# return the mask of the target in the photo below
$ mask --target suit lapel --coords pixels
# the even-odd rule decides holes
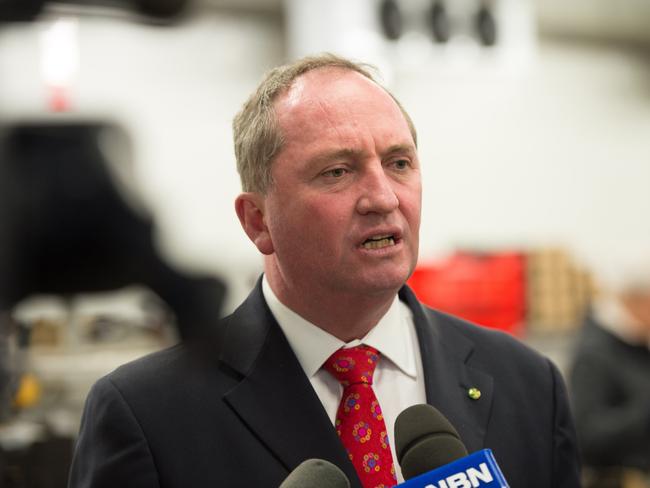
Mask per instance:
[[[291,471],[303,461],[310,458],[325,459],[340,467],[347,475],[353,486],[360,488],[354,469],[322,405],[278,325],[266,305],[259,283],[245,302],[233,315],[229,325],[222,361],[243,375],[242,381],[224,396],[226,402],[287,469]]]
[[[353,487],[360,488],[359,481],[334,428],[282,332],[266,305],[259,283],[248,298],[229,320],[221,361],[242,375],[242,380],[224,396],[224,400],[288,471],[295,469],[303,460],[311,458],[325,459],[339,466],[349,478]],[[427,401],[441,411],[457,429],[469,452],[477,451],[483,447],[492,402],[493,380],[491,376],[472,365],[470,360],[474,344],[458,331],[451,319],[443,314],[427,312],[408,287],[403,287],[399,296],[412,310],[421,350]],[[477,388],[482,394],[478,400],[471,399],[468,394],[469,388]]]
[[[424,373],[427,402],[434,406],[444,414],[456,428],[470,453],[483,448],[492,401],[493,389],[493,381],[492,376],[469,364],[474,345],[468,338],[461,334],[451,322],[455,320],[437,312],[431,313],[426,311],[409,288],[405,286],[400,292],[400,296],[412,310],[420,347]],[[481,394],[480,398],[475,400],[469,397],[470,388],[477,388]]]

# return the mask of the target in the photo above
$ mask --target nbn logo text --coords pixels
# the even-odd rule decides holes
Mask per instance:
[[[490,449],[483,449],[474,453],[428,472],[412,478],[400,484],[395,488],[510,488],[507,483]]]
[[[466,471],[453,474],[439,481],[435,484],[428,484],[423,488],[477,488],[482,484],[481,482],[489,483],[495,480],[494,479],[486,463],[484,462],[478,465],[478,469],[473,467],[468,468]]]

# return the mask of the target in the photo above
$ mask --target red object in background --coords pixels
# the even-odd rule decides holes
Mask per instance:
[[[479,253],[459,252],[444,261],[419,265],[415,270],[408,282],[420,301],[436,309],[455,315],[484,326],[500,329],[516,336],[522,335],[526,309],[525,280],[525,256],[521,253]]]
[[[53,112],[64,112],[70,110],[71,106],[70,94],[68,88],[63,86],[53,85],[48,88],[48,105],[49,109]]]

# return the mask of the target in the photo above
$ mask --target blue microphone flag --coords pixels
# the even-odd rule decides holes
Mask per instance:
[[[507,483],[490,449],[483,449],[465,457],[413,478],[398,485],[394,488],[510,488]]]

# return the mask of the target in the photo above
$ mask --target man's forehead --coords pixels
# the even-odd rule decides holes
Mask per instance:
[[[291,110],[306,103],[312,103],[315,99],[324,97],[328,92],[327,87],[331,88],[334,84],[347,84],[352,85],[367,84],[367,89],[371,89],[377,88],[383,91],[376,83],[360,73],[350,69],[340,67],[326,66],[309,71],[296,78],[291,85],[284,93],[280,95],[276,101],[276,108],[282,110]]]

